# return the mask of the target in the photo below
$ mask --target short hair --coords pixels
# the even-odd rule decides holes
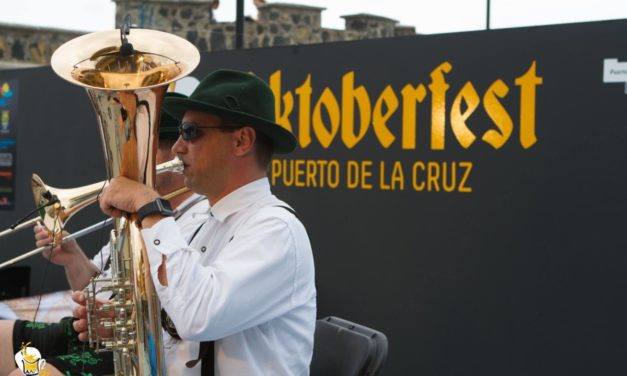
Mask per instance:
[[[272,160],[273,154],[273,144],[271,139],[264,133],[260,132],[255,129],[256,137],[255,148],[255,152],[259,166],[267,170]]]
[[[256,137],[255,146],[255,154],[258,165],[260,167],[267,170],[271,162],[273,155],[273,143],[271,138],[253,126],[239,120],[236,117],[227,115],[220,116],[222,124],[232,126],[232,128],[223,128],[220,130],[227,132],[246,126],[250,127],[255,130]]]

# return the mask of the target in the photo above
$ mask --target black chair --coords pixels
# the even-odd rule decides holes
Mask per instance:
[[[331,316],[316,321],[313,355],[310,370],[311,376],[373,376],[380,375],[386,360],[388,351],[388,342],[386,337],[382,332],[339,318]]]

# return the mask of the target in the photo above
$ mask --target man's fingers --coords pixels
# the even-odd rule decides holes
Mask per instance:
[[[72,310],[73,317],[80,319],[82,319],[86,318],[87,313],[86,311],[86,307],[81,305],[77,306],[75,306]]]
[[[48,231],[40,231],[35,233],[35,237],[36,243],[38,246],[42,246],[47,245],[52,242],[52,238],[49,234]]]
[[[122,217],[125,213],[121,210],[116,208],[105,203],[101,203],[100,207],[102,212],[106,215],[111,217],[118,218]]]
[[[73,327],[76,332],[80,333],[86,331],[87,331],[87,323],[86,319],[78,319],[73,322]]]
[[[80,340],[78,341],[87,342],[88,340],[88,333],[86,332],[80,332],[77,337]]]
[[[36,232],[35,235],[35,239],[38,240],[42,240],[51,238],[48,233],[47,231],[42,231],[40,232]]]
[[[78,334],[78,338],[79,340],[84,342],[88,340],[87,323],[86,319],[78,319],[80,320],[75,320],[73,323],[73,328]]]
[[[115,317],[115,312],[111,311],[101,311],[99,312],[98,313],[98,317],[101,318],[111,318],[111,319]]]
[[[41,247],[50,245],[51,241],[48,239],[44,239],[46,240],[38,240],[36,243],[36,247],[39,248]]]
[[[85,305],[85,297],[82,291],[78,291],[78,290],[72,292],[72,300],[76,303],[81,305]]]
[[[111,208],[110,212],[110,216],[116,218],[120,218],[126,213],[116,208]]]

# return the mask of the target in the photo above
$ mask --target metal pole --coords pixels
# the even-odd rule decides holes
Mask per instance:
[[[77,239],[94,231],[99,230],[111,224],[112,222],[112,218],[109,218],[103,221],[92,225],[74,233],[69,235],[62,239],[61,243],[72,240]],[[4,269],[6,267],[14,264],[22,260],[42,252],[47,249],[54,248],[55,244],[40,247],[0,264],[0,269]]]
[[[243,48],[244,24],[244,0],[237,0],[236,17],[236,48],[239,49]]]
[[[487,0],[487,12],[486,25],[486,29],[489,30],[490,30],[490,0]]]

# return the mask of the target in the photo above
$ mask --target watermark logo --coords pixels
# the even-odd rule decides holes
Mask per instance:
[[[29,376],[48,376],[50,370],[44,369],[46,362],[41,356],[39,350],[34,347],[29,347],[30,342],[25,344],[23,343],[20,351],[15,354],[15,362],[24,375]]]

